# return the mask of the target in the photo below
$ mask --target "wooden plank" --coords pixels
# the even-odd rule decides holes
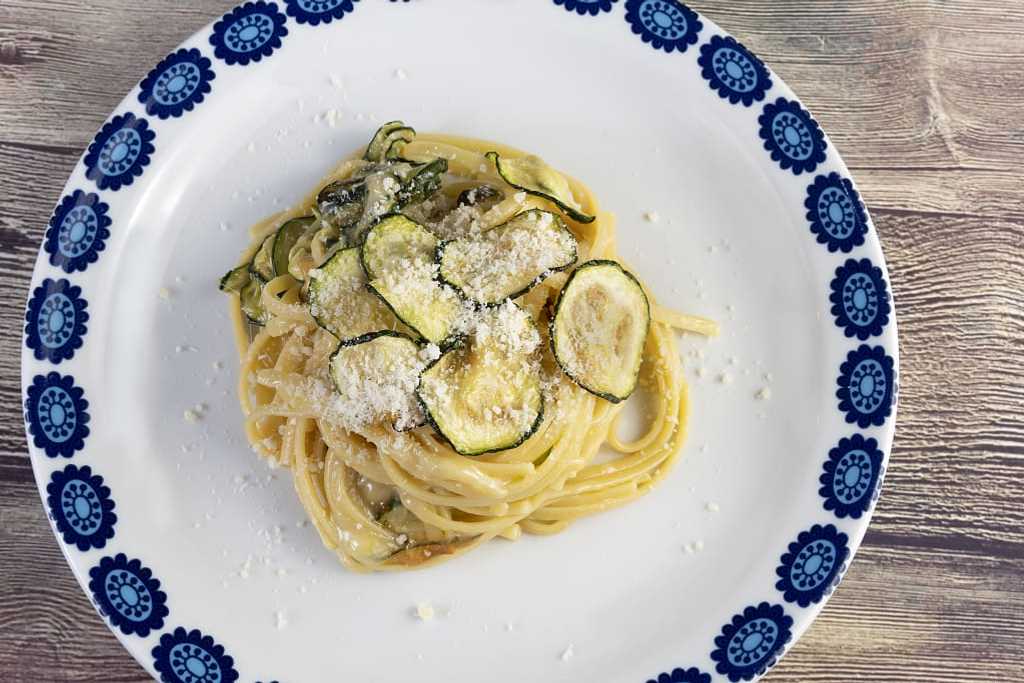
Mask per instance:
[[[1007,93],[1024,91],[1024,61],[1019,38],[1024,28],[1024,6],[1016,0],[987,0],[984,10],[973,0],[937,3],[920,0],[813,3],[797,0],[734,3],[724,0],[708,0],[692,3],[747,42],[795,89],[816,114],[849,164],[867,165],[887,157],[908,168],[938,167],[1014,169],[1024,150],[1014,101]],[[5,0],[0,23],[0,41],[14,44],[15,56],[0,62],[0,118],[34,142],[80,149],[88,142],[106,115],[147,69],[181,40],[232,4],[229,0],[131,3],[132,10],[121,9],[117,0],[86,6],[68,3],[55,13],[47,0]]]
[[[1019,111],[1024,84],[1024,57],[1020,37],[1024,29],[1024,5],[1016,0],[954,0],[938,3],[927,0],[863,0],[856,2],[807,2],[803,0],[765,0],[737,3],[726,0],[704,0],[691,3],[751,47],[796,91],[821,122],[849,165],[872,165],[885,158],[902,168],[952,167],[1014,170],[1024,149],[1024,136],[1020,136]]]
[[[1024,680],[1024,660],[1020,657],[1024,628],[1019,619],[1008,618],[1005,611],[1010,604],[1018,611],[1024,601],[1019,562],[976,552],[957,552],[879,547],[870,532],[850,571],[818,620],[766,680],[776,683],[793,683],[853,681],[955,683]]]
[[[115,105],[161,58],[191,34],[236,4],[230,0],[192,0],[124,2],[119,0],[85,3],[68,0],[53,2],[46,0],[5,0],[0,6],[0,43],[8,46],[0,60],[0,121],[6,122],[0,130],[0,140],[83,149]]]
[[[957,169],[932,170],[868,167],[853,166],[851,171],[866,202],[870,208],[884,238],[893,229],[884,218],[895,213],[915,213],[921,215],[971,216],[987,219],[1001,218],[1018,223],[1024,219],[1024,185],[1020,181],[1020,170],[994,171],[963,170]]]
[[[0,262],[0,405],[4,408],[0,413],[0,461],[4,454],[13,455],[27,463],[21,405],[20,372],[20,358],[24,325],[24,311],[33,265],[39,250],[48,218],[59,197],[60,190],[79,156],[45,150],[28,150],[0,143]]]
[[[964,543],[1012,557],[1024,557],[1024,512],[1020,505],[1022,471],[1024,467],[1024,422],[1020,409],[1024,399],[1024,367],[1017,359],[1024,341],[1024,314],[1019,301],[1024,288],[1024,223],[937,215],[913,214],[876,212],[893,278],[902,347],[901,409],[896,443],[887,480],[888,485],[873,530],[912,538],[941,547],[962,547]]]
[[[4,567],[4,580],[0,582],[0,631],[6,635],[0,641],[0,670],[5,681],[31,682],[52,681],[96,681],[127,682],[146,680],[146,675],[107,629],[68,569],[50,529],[32,481],[12,482],[5,466],[0,464],[0,566]],[[28,463],[19,463],[19,469],[25,472]]]

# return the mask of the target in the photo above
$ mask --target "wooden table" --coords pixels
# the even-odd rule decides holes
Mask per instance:
[[[1024,344],[1024,54],[1024,4],[1019,0],[693,0],[691,4],[726,27],[767,61],[803,98],[852,169],[881,234],[892,275],[902,338],[902,392],[897,438],[883,497],[857,560],[819,620],[767,679],[771,681],[1024,681]],[[69,172],[108,113],[146,71],[185,37],[232,6],[231,0],[0,0],[0,402],[0,678],[4,681],[140,681],[146,676],[108,631],[70,574],[47,524],[28,462],[20,407],[19,368],[23,304],[45,223]]]

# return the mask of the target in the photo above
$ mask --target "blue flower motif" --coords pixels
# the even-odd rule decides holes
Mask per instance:
[[[265,57],[270,57],[274,51],[282,45],[282,38],[288,34],[288,30],[285,26],[287,19],[275,3],[256,0],[235,8],[217,21],[209,39],[215,50],[215,56],[230,65],[237,64],[245,66],[251,62],[258,62]]]
[[[113,537],[117,516],[113,511],[115,504],[110,495],[110,489],[103,484],[103,477],[93,474],[89,466],[79,468],[71,463],[62,471],[54,472],[47,486],[47,502],[51,516],[67,544],[76,546],[81,551],[104,547],[107,540]]]
[[[872,505],[880,485],[883,466],[883,454],[874,438],[866,439],[858,433],[848,438],[844,438],[830,451],[819,480],[821,484],[819,493],[824,499],[824,509],[833,511],[838,518],[850,517],[858,520]]]
[[[39,360],[48,360],[55,364],[73,357],[76,350],[82,346],[87,329],[85,324],[89,318],[86,300],[81,297],[81,288],[72,285],[65,278],[56,281],[46,278],[34,291],[26,311],[25,320],[26,345],[33,350],[34,356]]]
[[[95,182],[100,189],[118,190],[123,186],[130,186],[137,177],[141,176],[145,168],[150,162],[150,155],[156,150],[153,141],[157,135],[150,129],[148,121],[129,112],[115,117],[105,124],[90,145],[84,159],[87,177]]]
[[[815,234],[818,242],[827,245],[829,252],[841,251],[847,254],[855,247],[863,244],[867,230],[867,215],[859,194],[848,179],[840,177],[838,173],[833,172],[826,176],[821,175],[808,187],[805,205],[811,232]]]
[[[765,673],[776,661],[791,637],[792,618],[785,614],[782,605],[770,605],[765,601],[756,606],[749,606],[741,613],[733,616],[731,622],[723,625],[721,635],[715,638],[716,649],[709,655],[716,663],[716,671],[735,683],[741,680],[750,680]]]
[[[161,582],[152,576],[152,572],[137,559],[128,560],[122,552],[113,557],[103,557],[99,564],[90,569],[89,589],[100,612],[126,635],[148,636],[151,630],[158,630],[164,626],[164,619],[169,612],[166,606],[166,594],[159,590]]]
[[[84,447],[84,440],[89,434],[88,424],[90,417],[87,411],[88,403],[81,388],[75,387],[73,377],[51,372],[47,376],[37,375],[28,389],[25,404],[25,416],[34,445],[44,451],[48,457],[70,457]]]
[[[589,15],[594,16],[602,12],[610,12],[613,7],[613,3],[618,0],[554,0],[554,4],[562,6],[568,11],[574,11],[580,15]]]
[[[298,23],[316,26],[322,23],[327,24],[336,19],[340,20],[344,15],[354,9],[353,3],[359,0],[284,0],[287,14],[295,18]]]
[[[810,529],[799,534],[796,541],[789,544],[788,551],[782,555],[776,573],[780,577],[775,587],[784,593],[784,599],[788,602],[794,602],[803,607],[819,602],[833,591],[845,570],[849,552],[847,535],[838,531],[833,524],[823,526],[815,524]]]
[[[881,269],[872,265],[871,261],[867,259],[856,260],[850,259],[836,270],[836,276],[831,283],[832,292],[830,298],[833,304],[831,311],[836,320],[836,325],[844,329],[847,337],[855,336],[862,341],[871,336],[880,335],[888,322],[890,310],[889,293]]]
[[[763,100],[767,92],[772,86],[772,81],[767,69],[761,60],[732,37],[722,37],[716,35],[706,44],[701,47],[698,63],[702,68],[702,75],[708,82],[710,87],[718,92],[723,99],[727,99],[733,104],[741,103],[749,108],[754,102]]]
[[[759,118],[760,126],[760,136],[764,141],[764,147],[783,170],[790,169],[795,176],[805,172],[811,172],[826,159],[826,144],[823,133],[817,123],[806,110],[802,108],[798,102],[779,98],[774,102],[766,104]]]
[[[238,679],[238,674],[233,665],[234,659],[225,653],[224,647],[216,643],[212,637],[204,635],[198,630],[187,631],[179,626],[172,632],[161,635],[159,644],[151,650],[156,670],[160,673],[160,680],[166,683],[232,683]]]
[[[862,429],[872,425],[881,426],[891,413],[891,408],[895,391],[894,362],[881,346],[871,347],[862,344],[857,350],[849,352],[847,359],[841,366],[836,395],[839,400],[839,410],[845,413],[847,423],[857,423]]]
[[[696,43],[703,25],[697,14],[685,5],[675,0],[626,0],[626,21],[631,25],[633,33],[638,34],[645,43],[650,43],[652,47],[670,53],[674,50],[685,52],[689,46]]]
[[[164,119],[181,116],[203,101],[206,95],[212,91],[211,81],[215,79],[215,74],[211,67],[211,61],[194,48],[188,49],[183,48],[165,57],[145,78],[140,85],[139,102],[144,105],[148,114]]]
[[[72,194],[64,197],[50,219],[44,242],[44,249],[49,255],[51,265],[62,268],[67,274],[79,270],[84,271],[89,264],[97,261],[99,254],[105,247],[105,240],[110,236],[109,227],[112,221],[107,215],[109,207],[106,203],[102,202],[97,194],[75,190]]]
[[[702,672],[696,668],[691,667],[687,669],[676,668],[670,673],[662,673],[655,679],[648,680],[647,683],[711,683],[711,679],[710,675]]]

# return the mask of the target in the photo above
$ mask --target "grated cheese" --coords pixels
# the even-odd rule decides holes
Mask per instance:
[[[502,294],[521,289],[545,278],[554,270],[565,265],[566,257],[574,251],[574,240],[552,214],[545,212],[530,212],[501,227],[452,242],[446,248],[444,258],[447,270],[456,276],[463,291],[472,298],[482,301],[493,301]]]
[[[390,420],[399,431],[422,423],[424,417],[414,394],[420,374],[427,364],[417,354],[381,353],[373,342],[350,348],[342,363],[340,357],[331,365],[335,387],[328,387],[323,383],[312,380],[309,389],[314,400],[325,405],[327,416],[354,432],[368,424],[375,424]]]
[[[692,554],[703,551],[704,547],[704,541],[699,539],[688,544],[684,545],[684,552],[687,554]]]
[[[475,206],[464,205],[456,208],[431,225],[432,231],[443,239],[449,240],[467,237],[480,231],[480,219],[482,212]]]
[[[509,299],[488,311],[475,312],[469,322],[475,323],[474,329],[470,330],[481,343],[493,344],[505,354],[526,355],[533,353],[541,344],[541,338],[529,315]]]
[[[421,602],[416,607],[416,616],[422,621],[428,621],[433,619],[435,615],[435,611],[432,605],[426,602]]]
[[[420,351],[419,356],[421,360],[427,363],[431,362],[440,357],[440,348],[435,344],[431,343],[428,344]]]

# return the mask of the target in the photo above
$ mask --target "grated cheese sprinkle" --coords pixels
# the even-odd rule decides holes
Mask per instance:
[[[383,337],[376,340],[341,350],[332,363],[332,374],[335,386],[333,394],[326,402],[326,413],[353,432],[367,425],[392,420],[396,429],[404,430],[422,423],[423,415],[415,396],[420,374],[426,365],[418,353],[405,353],[389,342],[394,341],[405,344],[403,340]]]
[[[426,602],[421,602],[416,607],[416,616],[422,621],[428,621],[433,619],[435,615],[435,611],[432,605]]]
[[[459,279],[461,288],[469,297],[482,301],[492,301],[504,294],[518,291],[546,277],[553,270],[564,266],[575,245],[571,235],[553,215],[547,212],[529,212],[503,226],[450,243],[445,250],[444,261],[449,272]]]

